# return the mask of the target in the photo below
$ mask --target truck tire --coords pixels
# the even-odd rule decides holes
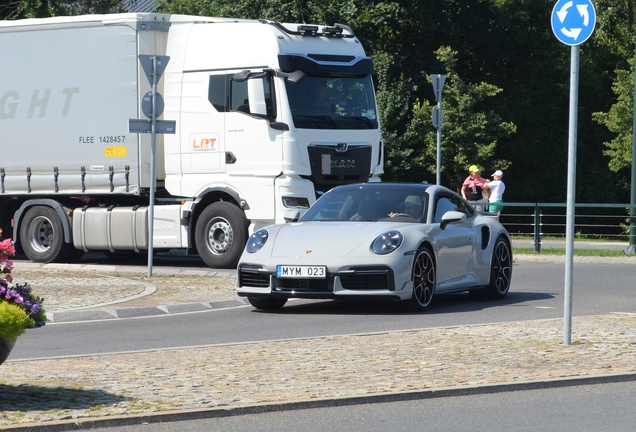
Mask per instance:
[[[44,263],[64,261],[74,249],[72,245],[64,242],[64,233],[62,223],[56,211],[50,207],[46,206],[34,206],[28,210],[20,224],[20,243],[25,254],[31,261]]]
[[[199,255],[210,268],[235,268],[246,244],[248,228],[248,222],[242,210],[235,205],[228,202],[215,202],[203,210],[197,221],[195,231],[195,242]]]

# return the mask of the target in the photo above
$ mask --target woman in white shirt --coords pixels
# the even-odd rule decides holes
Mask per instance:
[[[492,205],[503,202],[502,198],[505,190],[505,185],[501,179],[503,177],[503,173],[501,170],[497,170],[490,176],[495,179],[487,183],[490,189],[489,202],[490,203],[489,210],[491,212],[495,212],[499,214],[504,206]]]

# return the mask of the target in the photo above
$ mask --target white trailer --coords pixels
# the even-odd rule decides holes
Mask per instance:
[[[133,13],[0,21],[0,141],[0,227],[31,260],[39,262],[68,262],[89,251],[102,251],[113,254],[148,251],[151,238],[153,250],[184,249],[197,254],[211,267],[234,268],[250,233],[262,226],[283,222],[286,210],[308,208],[321,193],[338,184],[378,180],[383,171],[383,152],[372,80],[373,66],[352,30],[345,25],[323,26],[221,18]],[[129,119],[143,119],[143,97],[152,89],[138,56],[169,56],[168,64],[156,88],[166,104],[161,119],[176,122],[175,134],[156,135],[155,177],[151,176],[151,134],[129,132]],[[154,220],[148,221],[149,196],[154,196]]]

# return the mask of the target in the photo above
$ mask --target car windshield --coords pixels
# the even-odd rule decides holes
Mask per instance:
[[[338,188],[333,189],[321,197],[302,217],[299,221],[377,221],[382,220],[387,221],[392,220],[404,222],[420,222],[424,220],[423,216],[428,203],[428,196],[422,188],[388,187],[382,187]]]
[[[378,124],[373,87],[370,75],[362,76],[340,76],[336,77],[322,76],[308,76],[299,83],[291,83],[286,80],[286,88],[294,124],[297,128],[312,129],[378,129]]]

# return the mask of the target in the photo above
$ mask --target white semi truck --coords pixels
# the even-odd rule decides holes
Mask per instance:
[[[131,13],[0,21],[0,227],[33,262],[68,262],[91,250],[113,254],[181,249],[199,254],[209,267],[228,268],[235,266],[250,233],[262,226],[283,221],[287,210],[308,208],[321,193],[340,183],[378,181],[383,171],[383,151],[372,80],[373,66],[350,27],[342,25],[325,26],[175,15]],[[159,120],[176,126],[166,134],[131,133],[129,119],[145,119],[149,91],[158,105],[166,106]],[[169,59],[155,88],[139,57]]]

